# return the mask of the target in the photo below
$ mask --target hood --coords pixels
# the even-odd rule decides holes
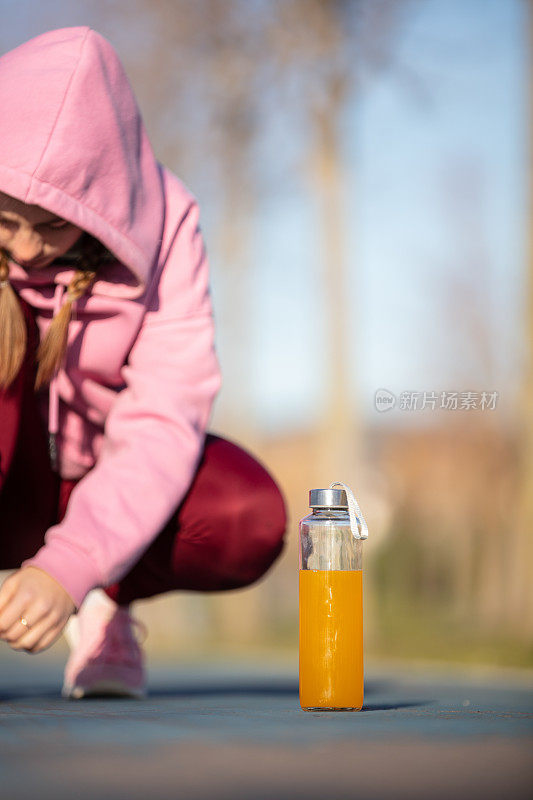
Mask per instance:
[[[141,297],[160,248],[164,219],[162,168],[155,158],[130,84],[115,50],[103,36],[86,26],[53,30],[37,36],[0,57],[0,190],[27,204],[35,204],[71,222],[99,239],[117,259],[102,266],[90,292],[130,298]],[[29,275],[24,268],[10,260],[10,278],[35,286],[52,283],[68,285],[75,270],[52,264]]]

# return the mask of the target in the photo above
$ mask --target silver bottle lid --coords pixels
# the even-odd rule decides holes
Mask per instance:
[[[347,508],[348,506],[346,491],[343,489],[334,489],[329,488],[325,489],[313,489],[309,491],[309,506],[312,508],[316,507],[339,508]]]

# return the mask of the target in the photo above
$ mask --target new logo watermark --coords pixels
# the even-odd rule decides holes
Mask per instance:
[[[376,410],[380,412],[386,412],[397,406],[399,410],[412,411],[429,409],[434,410],[438,409],[445,410],[473,410],[488,411],[495,410],[499,396],[498,391],[402,391],[398,397],[388,389],[381,388],[375,391],[374,403]]]
[[[378,389],[375,394],[375,398],[374,400],[376,409],[381,412],[384,412],[392,409],[396,404],[396,397],[393,393],[386,389]]]

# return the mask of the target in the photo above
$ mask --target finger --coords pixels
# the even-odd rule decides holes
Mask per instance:
[[[24,610],[27,603],[27,599],[23,598],[16,594],[12,599],[9,605],[5,608],[3,613],[0,617],[0,638],[5,638],[6,635],[20,618],[24,616]]]
[[[13,612],[10,610],[11,619],[13,620],[10,626],[0,633],[0,637],[10,644],[16,643],[45,618],[49,613],[49,609],[43,608],[39,603],[33,603],[29,607],[22,602],[18,601],[13,603]],[[28,626],[22,624],[21,619],[27,620]]]
[[[41,652],[51,646],[60,636],[64,627],[65,626],[61,623],[52,628],[45,634],[41,638],[32,648],[27,650],[29,653],[34,654]]]
[[[5,609],[9,604],[16,593],[18,587],[16,581],[10,579],[14,573],[6,578],[0,587],[0,626],[2,618]]]
[[[58,626],[57,616],[50,612],[43,617],[29,629],[24,631],[21,635],[17,636],[13,641],[9,642],[10,646],[15,650],[29,649],[33,648],[39,644],[43,638],[50,631]]]

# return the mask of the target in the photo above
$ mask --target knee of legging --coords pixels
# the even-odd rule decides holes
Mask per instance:
[[[245,586],[254,582],[264,575],[277,559],[284,549],[287,530],[288,517],[286,503],[280,490],[276,488],[258,499],[242,499],[234,512],[233,526],[234,530],[234,538],[230,545],[228,565],[233,573],[234,586]]]

